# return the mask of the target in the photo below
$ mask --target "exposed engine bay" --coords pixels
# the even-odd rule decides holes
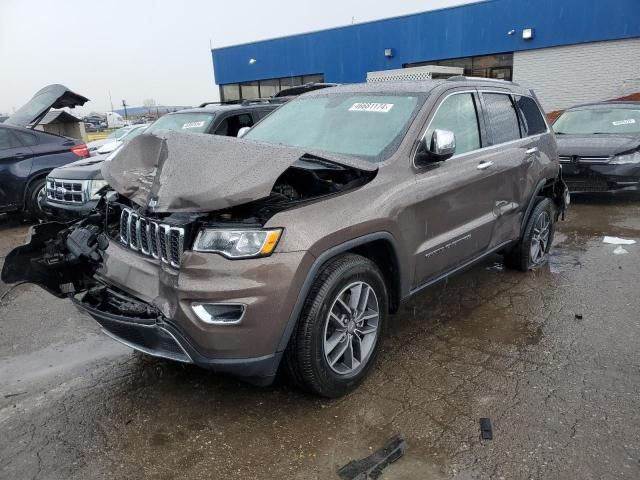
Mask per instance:
[[[228,227],[238,225],[260,228],[276,213],[359,187],[374,178],[377,173],[344,166],[317,157],[305,155],[295,162],[278,177],[268,197],[209,213],[168,212],[160,213],[138,206],[128,198],[107,188],[102,193],[102,197],[95,210],[87,217],[74,223],[49,222],[33,226],[30,243],[15,249],[5,258],[1,279],[8,284],[23,281],[37,284],[57,297],[72,296],[95,287],[98,283],[94,276],[102,263],[110,242],[119,242],[143,255],[152,256],[174,268],[179,268],[182,251],[189,249],[201,227]]]

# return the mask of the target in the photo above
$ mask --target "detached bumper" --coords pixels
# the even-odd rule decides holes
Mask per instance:
[[[115,340],[131,348],[153,356],[196,365],[208,369],[223,373],[228,373],[242,378],[251,383],[262,385],[268,385],[273,381],[279,365],[282,353],[275,353],[271,355],[255,358],[214,359],[203,356],[191,343],[178,327],[164,317],[158,312],[155,318],[151,315],[140,317],[116,314],[108,311],[102,305],[92,305],[85,296],[83,299],[73,298],[72,300],[79,309],[87,313],[99,323],[106,334]],[[144,304],[135,298],[127,296],[121,292],[117,292],[120,300],[125,300],[135,306],[142,306],[150,311],[155,310],[152,306]]]
[[[52,202],[46,199],[42,203],[43,208],[47,215],[54,219],[71,220],[79,219],[85,217],[94,210],[99,200],[94,200],[78,205],[67,204]]]
[[[624,164],[620,165],[606,164],[599,164],[563,163],[563,178],[571,192],[603,192],[620,190],[624,189],[631,190],[636,190],[640,189],[640,165],[636,164]]]

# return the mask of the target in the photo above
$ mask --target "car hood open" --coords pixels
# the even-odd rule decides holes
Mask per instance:
[[[302,157],[317,157],[335,164],[370,172],[377,170],[375,164],[353,157],[309,151],[278,145],[259,143],[248,140],[212,135],[165,131],[157,134],[142,134],[123,146],[112,160],[104,163],[102,167],[102,175],[112,188],[138,205],[156,212],[206,212],[219,210],[246,203],[269,196],[275,182],[284,171]]]
[[[71,108],[84,105],[89,99],[72,91],[63,85],[57,84],[53,84],[45,87],[38,91],[32,98],[5,121],[7,124],[24,127],[31,126],[35,126],[46,114],[52,108],[57,109],[66,107]]]

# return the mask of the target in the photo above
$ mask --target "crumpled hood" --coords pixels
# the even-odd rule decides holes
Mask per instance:
[[[581,156],[606,157],[629,151],[640,146],[640,136],[626,135],[607,135],[599,134],[597,135],[556,135],[558,150],[560,156]]]
[[[351,157],[331,154],[310,152],[294,148],[222,136],[165,131],[157,134],[141,134],[122,147],[111,161],[103,162],[102,175],[112,188],[138,205],[156,212],[205,212],[218,210],[264,198],[270,195],[273,185],[282,173],[305,154],[312,155],[346,166],[366,171],[376,171],[377,165]]]

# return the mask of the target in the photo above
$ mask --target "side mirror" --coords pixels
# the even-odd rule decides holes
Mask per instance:
[[[420,143],[416,157],[417,162],[423,164],[438,162],[444,161],[453,156],[456,148],[455,135],[452,131],[437,129],[433,131],[429,144],[427,146],[426,138],[423,138]]]
[[[246,133],[252,128],[250,127],[243,127],[239,129],[237,134],[237,138],[241,138],[246,135]]]

